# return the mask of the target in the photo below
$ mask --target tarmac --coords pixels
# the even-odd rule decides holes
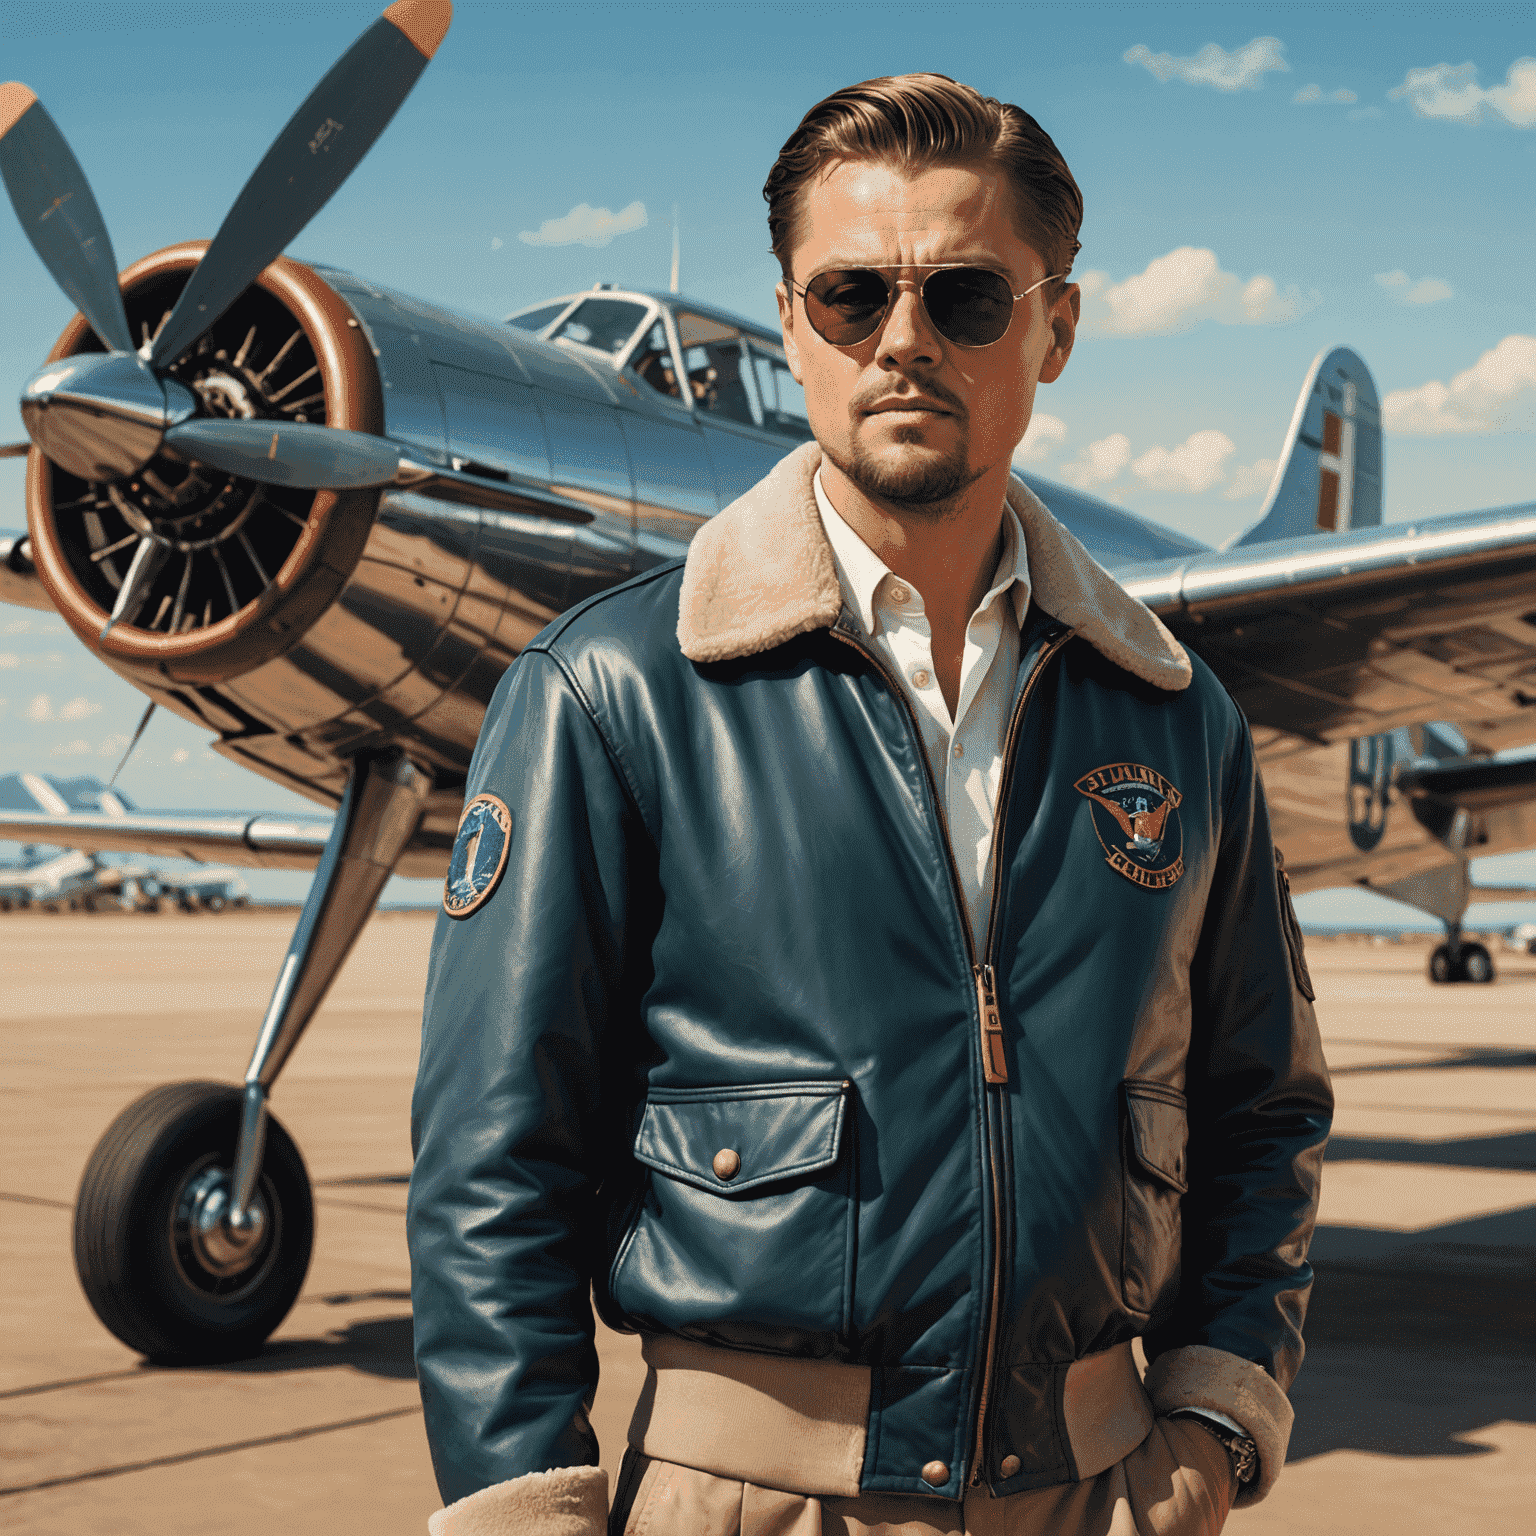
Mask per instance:
[[[318,1226],[314,1258],[300,1300],[259,1359],[214,1369],[149,1367],[103,1329],[80,1294],[71,1259],[71,1210],[81,1169],[100,1133],[126,1103],[157,1084],[192,1078],[240,1079],[294,916],[258,911],[210,916],[1,917],[0,1106],[0,1528],[42,1536],[417,1532],[437,1505],[411,1362],[408,1264],[402,1219],[410,1160],[407,1115],[432,914],[382,913],[372,922],[274,1092],[274,1110],[301,1146],[315,1184]],[[1424,978],[1425,946],[1315,940],[1308,951],[1340,1107],[1326,1170],[1306,1362],[1292,1393],[1297,1415],[1288,1468],[1269,1500],[1230,1519],[1234,1536],[1422,1531],[1450,1536],[1520,1528],[1536,1502],[1536,959],[1500,953],[1496,984],[1433,989]],[[605,1467],[615,1469],[642,1374],[634,1339],[599,1331],[603,1374],[594,1415]]]

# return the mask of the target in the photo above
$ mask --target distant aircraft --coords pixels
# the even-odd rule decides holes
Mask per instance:
[[[317,871],[240,1089],[196,1082],[157,1089],[118,1117],[87,1164],[74,1219],[77,1269],[97,1316],[123,1341],[150,1356],[203,1357],[254,1352],[296,1299],[310,1253],[313,1211],[302,1157],[267,1108],[268,1094],[391,874],[444,874],[474,740],[496,681],[530,638],[570,604],[684,552],[694,531],[810,433],[775,333],[677,294],[600,289],[561,297],[492,324],[281,254],[376,139],[448,28],[447,0],[400,0],[343,57],[278,137],[211,244],[184,242],[140,259],[120,274],[90,187],[51,119],[23,85],[0,86],[0,166],[22,225],[78,313],[23,392],[29,532],[0,545],[0,598],[58,612],[87,647],[155,703],[216,734],[220,754],[329,808],[335,816],[144,814],[0,815],[0,837]],[[1491,980],[1490,953],[1460,933],[1471,889],[1468,858],[1536,846],[1536,761],[1491,761],[1494,751],[1536,741],[1536,503],[1385,527],[1378,392],[1362,359],[1340,346],[1308,370],[1259,522],[1221,551],[1034,475],[1023,478],[1101,561],[1216,670],[1250,718],[1293,889],[1360,884],[1436,915],[1448,934],[1430,961],[1435,980]]]

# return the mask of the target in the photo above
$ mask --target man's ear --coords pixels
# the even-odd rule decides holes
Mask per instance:
[[[781,281],[775,288],[786,360],[793,378],[803,385],[803,380],[798,346],[794,331],[794,313],[792,297],[785,282]]]
[[[1071,354],[1075,341],[1076,328],[1080,318],[1081,291],[1076,283],[1067,285],[1052,306],[1048,318],[1052,332],[1052,341],[1043,361],[1039,377],[1040,382],[1053,383],[1062,373]]]

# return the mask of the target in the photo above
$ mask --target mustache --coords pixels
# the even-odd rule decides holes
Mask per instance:
[[[907,380],[909,390],[893,392],[888,386],[875,386],[855,394],[849,401],[850,412],[866,411],[878,406],[889,405],[899,400],[909,398],[939,405],[964,419],[968,414],[966,407],[956,394],[936,380]]]

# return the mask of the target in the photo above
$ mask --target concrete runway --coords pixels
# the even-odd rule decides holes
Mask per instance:
[[[189,1078],[240,1078],[294,918],[254,911],[217,917],[1,917],[0,1099],[0,1528],[41,1536],[420,1532],[436,1504],[412,1370],[403,1205],[410,1161],[407,1118],[431,914],[383,914],[372,923],[276,1090],[273,1107],[301,1147],[317,1190],[317,1247],[303,1295],[261,1359],[213,1370],[147,1368],[100,1326],[78,1290],[70,1254],[71,1207],[83,1162],[122,1105],[154,1085]],[[1422,1531],[1449,1536],[1519,1528],[1536,1499],[1536,960],[1500,954],[1497,985],[1432,990],[1423,978],[1424,947],[1313,942],[1309,951],[1340,1107],[1325,1185],[1307,1360],[1293,1394],[1298,1416],[1290,1466],[1272,1498],[1229,1523],[1236,1536]],[[641,1373],[633,1340],[604,1333],[596,1424],[609,1470],[616,1465]]]

